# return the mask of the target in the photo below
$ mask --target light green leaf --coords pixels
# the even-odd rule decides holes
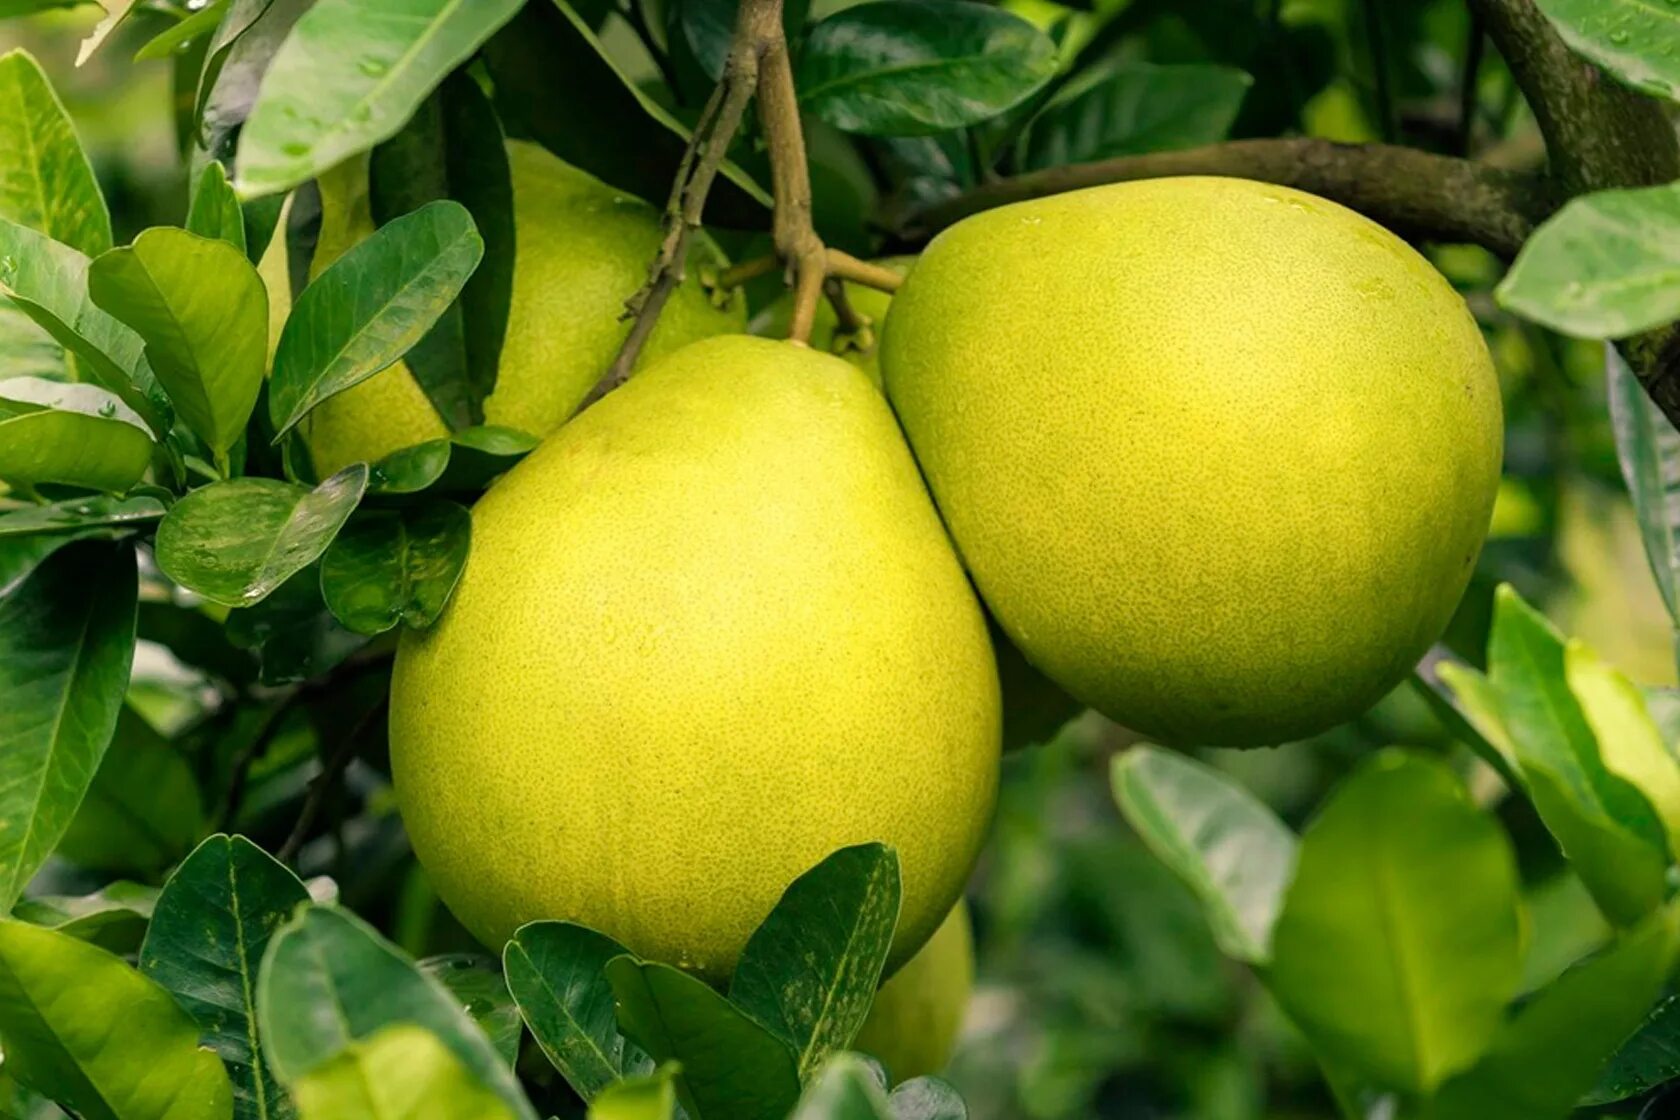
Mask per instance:
[[[954,1086],[940,1078],[932,1076],[923,1076],[906,1081],[894,1087],[888,1098],[889,1113],[894,1120],[968,1120],[968,1110],[965,1102]]]
[[[114,732],[130,672],[135,638],[137,576],[132,546],[85,541],[59,551],[0,605],[0,742],[0,911],[8,910],[63,835],[94,776]]]
[[[69,935],[16,921],[0,919],[0,1047],[5,1053],[7,1072],[28,1086],[72,1108],[88,1120],[227,1120],[231,1115],[231,1091],[227,1073],[216,1055],[198,1046],[198,1029],[168,994],[111,953]]]
[[[115,249],[94,260],[88,272],[89,292],[96,304],[134,330],[144,341],[149,364],[187,425],[218,455],[225,455],[242,433],[264,379],[267,355],[267,292],[259,275],[241,251],[222,240],[201,237],[185,230],[163,227],[144,231],[130,247]]]
[[[32,229],[92,257],[112,247],[111,221],[106,204],[68,115],[36,60],[21,48],[0,56],[0,216]]]
[[[1390,749],[1373,756],[1336,790],[1302,837],[1297,871],[1274,930],[1274,960],[1267,980],[1279,1003],[1321,1055],[1381,1087],[1424,1094],[1482,1056],[1521,977],[1521,923],[1516,866],[1509,842],[1495,822],[1471,803],[1459,779],[1439,761]]]
[[[1297,842],[1293,833],[1262,803],[1226,776],[1186,756],[1144,743],[1116,756],[1111,772],[1114,795],[1126,819],[1153,853],[1196,893],[1222,950],[1236,959],[1262,964],[1269,959],[1272,928],[1295,867]]]
[[[66,384],[33,378],[16,378],[0,383],[0,480],[27,485],[54,483],[93,490],[124,492],[140,482],[151,465],[154,443],[145,428],[122,417],[118,399],[95,386]]]
[[[1606,346],[1607,397],[1621,471],[1637,516],[1649,564],[1671,618],[1680,625],[1680,432],[1658,411],[1615,347]]]
[[[425,491],[442,494],[476,494],[535,448],[539,441],[524,431],[484,424],[455,432],[447,439],[430,440],[395,451],[370,467],[369,494],[408,495]]]
[[[1667,747],[1637,685],[1578,641],[1570,640],[1565,651],[1565,676],[1597,741],[1604,768],[1641,792],[1662,823],[1671,862],[1680,852],[1680,764]]]
[[[648,1074],[627,1079],[608,1086],[588,1105],[587,1120],[674,1120],[677,1100],[674,1078],[680,1068],[674,1064],[667,1064]]]
[[[200,174],[186,221],[187,231],[205,238],[218,238],[227,242],[243,253],[247,252],[244,218],[239,201],[226,177],[225,170],[219,161],[211,161]]]
[[[155,551],[159,568],[178,584],[221,604],[243,607],[253,605],[322,555],[354,510],[366,487],[367,466],[359,463],[347,467],[312,490],[271,479],[247,477],[196,489],[174,505],[158,529]]]
[[[71,531],[84,528],[108,526],[141,526],[161,519],[168,508],[157,498],[147,494],[124,498],[110,496],[70,499],[58,502],[23,507],[0,514],[0,537]]]
[[[138,950],[144,937],[159,894],[158,889],[119,879],[94,892],[79,896],[41,896],[20,900],[13,910],[13,916],[23,921],[67,934],[117,954],[129,954]]]
[[[166,59],[193,40],[210,33],[219,25],[228,8],[228,0],[215,0],[182,17],[172,26],[147,41],[135,54],[135,61]]]
[[[1680,7],[1655,0],[1536,0],[1568,45],[1623,81],[1654,95],[1674,100],[1680,95]]]
[[[513,1120],[514,1115],[497,1095],[484,1086],[434,1034],[416,1025],[393,1024],[347,1046],[340,1054],[301,1077],[293,1086],[301,1120]]]
[[[239,141],[237,189],[246,198],[290,189],[396,133],[437,85],[520,8],[522,0],[319,0],[297,23],[273,59]]]
[[[868,1064],[855,1054],[841,1053],[835,1055],[818,1071],[801,1097],[789,1120],[893,1120],[886,1093]]]
[[[82,803],[56,850],[58,855],[79,866],[116,874],[149,875],[162,871],[182,858],[208,831],[197,780],[187,757],[130,706],[125,705],[119,715],[114,736]]]
[[[1602,339],[1623,338],[1680,318],[1680,183],[1647,188],[1605,191],[1574,198],[1533,233],[1494,294],[1502,306],[1540,324],[1577,337]]]

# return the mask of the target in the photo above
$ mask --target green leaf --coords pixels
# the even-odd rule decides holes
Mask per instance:
[[[507,983],[521,1015],[547,1058],[583,1100],[590,1101],[617,1080],[643,1072],[650,1067],[647,1057],[620,1036],[615,1018],[613,988],[604,974],[608,961],[626,954],[622,946],[609,937],[582,926],[556,921],[541,921],[523,925],[503,949],[503,965]]]
[[[449,501],[437,500],[421,505],[398,509],[367,510],[352,518],[321,559],[322,595],[329,609],[349,630],[366,635],[379,634],[401,623],[415,629],[426,629],[441,615],[466,565],[472,520],[464,507]]]
[[[85,376],[117,395],[141,416],[156,437],[167,435],[172,422],[172,407],[145,361],[143,341],[132,331],[97,307],[88,295],[89,259],[77,250],[0,217],[0,295],[8,296],[14,306],[74,356]]]
[[[1644,0],[1536,0],[1567,44],[1623,81],[1654,95],[1674,100],[1680,95],[1680,8]]]
[[[0,603],[0,725],[0,911],[8,910],[63,835],[95,774],[113,734],[128,681],[134,646],[137,575],[132,547],[85,541],[65,548],[38,569],[22,587]]]
[[[129,497],[97,496],[24,507],[0,514],[0,537],[64,532],[87,528],[111,526],[139,527],[161,519],[168,508],[157,498],[147,494]]]
[[[259,681],[268,686],[306,681],[330,670],[366,644],[366,639],[343,628],[326,608],[320,592],[319,564],[310,565],[289,578],[266,598],[250,607],[229,611],[225,631],[233,645],[257,652]]]
[[[427,958],[418,962],[419,968],[445,986],[489,1039],[498,1053],[510,1068],[515,1064],[523,1031],[520,1013],[494,958],[472,953],[451,953]]]
[[[227,242],[243,253],[247,252],[244,216],[238,199],[226,177],[225,169],[219,161],[211,161],[200,174],[186,221],[186,230],[203,238],[218,238]]]
[[[1431,1120],[1565,1120],[1619,1044],[1640,1025],[1673,965],[1680,936],[1673,913],[1661,910],[1607,951],[1573,968],[1527,1002],[1502,1030],[1482,1062],[1440,1088]]]
[[[110,248],[112,243],[111,220],[102,194],[66,111],[36,60],[24,50],[17,49],[0,56],[0,217],[30,228],[91,257]]]
[[[442,418],[453,430],[483,422],[483,402],[494,389],[511,299],[516,240],[511,175],[500,123],[490,102],[473,78],[459,71],[446,80],[402,131],[374,151],[370,165],[372,211],[381,225],[437,199],[454,199],[466,208],[483,242],[483,258],[455,301],[405,356],[406,365]]]
[[[126,19],[135,5],[136,0],[98,0],[100,7],[104,9],[105,14],[79,46],[76,62],[77,67],[84,65],[109,37]]]
[[[589,1105],[587,1120],[675,1120],[677,1099],[674,1080],[679,1067],[669,1063],[650,1074],[638,1076],[607,1086]]]
[[[89,1120],[229,1120],[232,1094],[227,1074],[216,1055],[198,1046],[198,1029],[168,994],[111,953],[69,935],[16,921],[0,919],[0,1049],[4,1049],[6,1070],[24,1084],[72,1108]]]
[[[455,432],[447,439],[432,440],[400,449],[371,466],[369,494],[410,495],[424,492],[444,494],[477,493],[534,449],[540,440],[520,430],[485,424]]]
[[[154,444],[146,429],[124,416],[118,398],[93,385],[66,384],[37,378],[14,378],[0,382],[0,480],[27,485],[53,483],[95,490],[126,491],[138,484],[150,467]]]
[[[1029,123],[1018,146],[1018,163],[1029,170],[1125,155],[1192,147],[1220,141],[1229,132],[1253,79],[1243,71],[1227,66],[1196,64],[1160,65],[1132,62],[1117,62],[1086,69],[1055,94]]]
[[[263,75],[297,21],[310,6],[310,0],[234,0],[228,15],[212,37],[207,48],[194,107],[196,154],[227,161],[234,155],[234,143],[257,98]]]
[[[147,359],[184,422],[218,455],[224,455],[243,433],[266,372],[268,299],[261,277],[242,252],[223,240],[202,237],[184,230],[160,226],[141,233],[132,246],[112,250],[93,261],[88,274],[89,292],[95,303],[134,330],[144,340]]]
[[[924,1076],[905,1081],[894,1089],[888,1097],[889,1112],[894,1120],[968,1120],[968,1110],[961,1096],[952,1085],[938,1077]]]
[[[75,937],[117,954],[130,954],[138,950],[145,935],[159,894],[158,889],[119,879],[92,893],[75,897],[43,896],[20,900],[13,910],[13,916],[21,920]]]
[[[129,705],[120,711],[113,739],[77,812],[56,848],[58,855],[79,866],[117,874],[152,875],[176,863],[207,831],[197,779],[186,757]]]
[[[382,1027],[406,1021],[431,1031],[464,1067],[498,1095],[520,1120],[535,1120],[535,1114],[499,1054],[445,987],[425,974],[369,926],[346,911],[317,905],[305,908],[273,936],[263,960],[257,990],[259,1032],[275,1078],[288,1087]]]
[[[337,258],[300,296],[280,336],[269,393],[269,408],[278,439],[324,400],[359,383],[395,363],[423,337],[460,292],[481,258],[484,247],[467,210],[457,203],[445,200],[427,205],[384,226]]]
[[[1184,755],[1143,743],[1115,757],[1111,770],[1114,795],[1123,815],[1151,851],[1189,886],[1198,897],[1222,951],[1237,959],[1261,965],[1269,960],[1272,929],[1296,864],[1297,837],[1261,802],[1226,776]]]
[[[511,1120],[516,1114],[474,1075],[434,1033],[417,1026],[396,1023],[348,1045],[341,1053],[298,1079],[293,1089],[302,1120]]]
[[[225,1062],[233,1084],[234,1116],[239,1120],[282,1120],[296,1113],[272,1076],[261,1051],[254,995],[259,964],[274,933],[309,896],[302,883],[286,868],[244,837],[217,835],[204,840],[166,881],[138,959],[142,972],[172,994],[202,1032],[203,1041]]]
[[[243,478],[202,487],[176,503],[158,529],[155,552],[158,565],[173,581],[217,603],[250,607],[321,556],[355,508],[366,488],[366,464],[352,464],[312,490],[271,479]]]
[[[1582,1097],[1580,1104],[1588,1106],[1619,1101],[1640,1095],[1655,1087],[1680,1076],[1680,995],[1669,995],[1656,1004],[1600,1071],[1597,1084]]]
[[[703,982],[668,965],[620,955],[609,962],[605,971],[617,1001],[619,1025],[627,1036],[660,1063],[675,1062],[681,1066],[677,1084],[680,1099],[693,1120],[783,1120],[800,1093],[797,1059],[791,1047],[741,1012]]]
[[[1671,861],[1680,850],[1680,763],[1668,748],[1638,686],[1579,642],[1571,639],[1565,650],[1565,677],[1596,740],[1604,768],[1639,791],[1657,817],[1666,838]]]
[[[1573,199],[1532,234],[1494,294],[1501,305],[1519,315],[1566,334],[1601,339],[1626,337],[1680,318],[1680,183],[1642,189],[1603,191]]]
[[[1680,625],[1680,433],[1656,408],[1615,347],[1606,347],[1607,394],[1611,421],[1622,475],[1635,509],[1650,567],[1671,618]]]
[[[229,0],[215,0],[181,18],[173,25],[146,42],[135,54],[135,61],[166,59],[196,39],[211,33],[218,25],[227,11]]]
[[[297,22],[270,65],[239,141],[236,186],[246,198],[290,189],[395,134],[443,78],[463,62],[519,9],[522,0],[319,0]]]
[[[617,65],[593,29],[566,0],[534,0],[485,45],[484,58],[494,82],[496,109],[510,130],[534,140],[565,161],[587,171],[616,188],[645,199],[667,198],[691,131],[649,95]],[[769,195],[733,162],[724,162],[708,200],[707,221],[742,227],[759,227],[771,202]]]
[[[801,107],[844,131],[880,136],[926,135],[978,123],[1012,108],[1043,86],[1057,69],[1056,45],[1033,25],[1002,10],[968,0],[885,0],[844,9],[812,26],[798,62],[798,84]]]
[[[1302,837],[1296,874],[1274,929],[1274,958],[1268,980],[1279,1003],[1321,1055],[1385,1087],[1426,1094],[1447,1077],[1472,1065],[1484,1052],[1521,977],[1521,922],[1516,868],[1509,842],[1495,822],[1471,803],[1459,779],[1441,763],[1395,749],[1375,754],[1338,788]]]
[[[140,603],[138,629],[139,640],[153,642],[165,647],[183,664],[236,686],[248,685],[256,679],[255,661],[230,641],[223,623],[199,607],[182,605],[171,601],[150,600]]]
[[[794,881],[749,939],[732,974],[729,1001],[794,1049],[801,1081],[810,1076],[829,1054],[848,1048],[867,1017],[884,968],[899,915],[902,892],[897,854],[882,843],[872,843],[839,849]]]
[[[1631,925],[1650,913],[1661,901],[1669,857],[1663,824],[1641,791],[1605,765],[1596,737],[1566,679],[1566,644],[1544,618],[1521,600],[1509,586],[1502,586],[1495,595],[1495,618],[1489,646],[1489,681],[1500,706],[1500,715],[1536,809],[1609,919],[1619,925]]]
[[[801,1097],[789,1120],[893,1120],[886,1093],[868,1064],[855,1054],[841,1053],[833,1056],[823,1065]]]

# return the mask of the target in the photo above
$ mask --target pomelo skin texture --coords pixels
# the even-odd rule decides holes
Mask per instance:
[[[950,1060],[966,1014],[974,980],[974,967],[971,920],[965,903],[959,902],[925,946],[881,987],[865,1023],[851,1047],[877,1057],[886,1067],[893,1084],[916,1077],[942,1072]]]
[[[1381,227],[1332,202],[1285,188],[1237,179],[1181,178],[1107,186],[1004,207],[966,219],[932,241],[891,305],[881,350],[886,387],[948,526],[988,607],[1030,661],[1076,697],[1130,728],[1170,742],[1258,746],[1305,737],[1357,715],[1403,677],[1448,621],[1468,579],[1488,524],[1500,468],[1502,433],[1498,383],[1482,338],[1463,301],[1423,257]]]
[[[500,946],[519,924],[536,919],[571,919],[616,937],[634,952],[720,980],[789,882],[839,847],[878,839],[897,848],[905,890],[891,968],[918,950],[960,895],[993,812],[1000,750],[998,681],[982,614],[885,401],[853,365],[784,343],[733,335],[697,343],[653,365],[566,425],[495,485],[473,510],[472,553],[451,605],[433,629],[404,634],[394,667],[389,738],[396,791],[413,846],[444,902],[485,945]]]
[[[544,437],[569,418],[610,365],[630,325],[620,318],[624,301],[640,287],[662,237],[658,212],[646,202],[615,190],[532,143],[513,141],[507,145],[514,195],[516,246],[509,319],[495,387],[485,403],[485,421]],[[324,477],[352,461],[375,460],[411,444],[449,434],[405,364],[400,363],[321,405],[309,418],[306,435],[318,475]],[[673,293],[639,360],[647,362],[697,339],[743,330],[746,304],[736,293],[719,306],[701,277],[725,263],[712,241],[701,237],[696,243],[686,279]],[[357,238],[372,232],[371,216],[363,218]],[[318,249],[315,270],[325,267]]]

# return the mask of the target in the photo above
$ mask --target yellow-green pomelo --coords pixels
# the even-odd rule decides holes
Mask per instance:
[[[848,281],[843,287],[849,303],[856,312],[869,320],[868,336],[855,338],[838,337],[838,319],[831,303],[825,298],[817,303],[809,344],[812,348],[839,355],[861,368],[878,389],[882,384],[879,357],[880,333],[892,298],[889,293]],[[765,337],[786,338],[792,315],[793,294],[786,291],[754,316],[749,327],[751,333]],[[895,257],[877,262],[904,276],[914,262],[914,257]]]
[[[656,209],[616,190],[531,143],[515,141],[507,145],[513,186],[516,247],[508,324],[494,389],[485,403],[485,421],[544,436],[565,422],[608,368],[630,327],[621,317],[624,301],[642,284],[662,236]],[[401,448],[448,432],[406,365],[400,363],[321,405],[307,420],[306,436],[318,474],[325,475],[356,460],[374,460]],[[725,263],[712,241],[700,237],[691,253],[687,277],[672,295],[640,358],[645,363],[696,339],[743,330],[745,307],[739,297],[717,298],[701,278]],[[331,256],[335,256],[374,228],[366,207],[365,181],[352,235]],[[323,184],[323,244],[327,227],[328,193]],[[327,264],[318,248],[314,271]]]
[[[950,1060],[965,1017],[973,985],[974,967],[971,923],[965,902],[959,902],[925,946],[880,988],[867,1019],[852,1046],[882,1061],[893,1083],[942,1071]]]
[[[1129,727],[1170,741],[1249,746],[1305,736],[1356,715],[1404,676],[1449,619],[1475,563],[1498,482],[1502,436],[1498,384],[1482,337],[1461,298],[1421,256],[1389,232],[1339,205],[1285,188],[1237,179],[1185,178],[1107,186],[1000,208],[968,219],[935,238],[892,303],[881,351],[888,392],[958,547],[994,615],[1029,660],[1072,694]]]
[[[472,553],[451,606],[432,630],[405,634],[395,663],[390,728],[395,785],[412,844],[445,903],[491,947],[529,919],[572,919],[616,937],[636,953],[721,978],[789,882],[839,847],[872,840],[892,844],[902,861],[904,895],[894,965],[926,941],[960,893],[993,810],[999,758],[998,682],[982,615],[885,401],[849,363],[789,344],[735,335],[696,343],[653,365],[561,429],[493,487],[474,509]]]

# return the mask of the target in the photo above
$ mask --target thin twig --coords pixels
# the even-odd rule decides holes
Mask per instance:
[[[855,335],[869,326],[869,320],[858,312],[852,304],[846,291],[844,282],[832,275],[824,282],[824,294],[836,314],[836,335]]]
[[[382,698],[358,721],[338,744],[318,775],[309,783],[308,792],[293,830],[275,856],[282,863],[292,863],[315,825],[329,797],[356,754],[358,746],[365,733],[388,708],[388,698]]]
[[[736,288],[775,271],[780,267],[781,261],[775,254],[766,254],[729,267],[719,274],[717,282],[718,286],[726,290]]]
[[[890,294],[896,292],[903,284],[903,276],[889,268],[861,260],[842,251],[830,248],[826,252],[826,266],[828,274],[836,277]]]

